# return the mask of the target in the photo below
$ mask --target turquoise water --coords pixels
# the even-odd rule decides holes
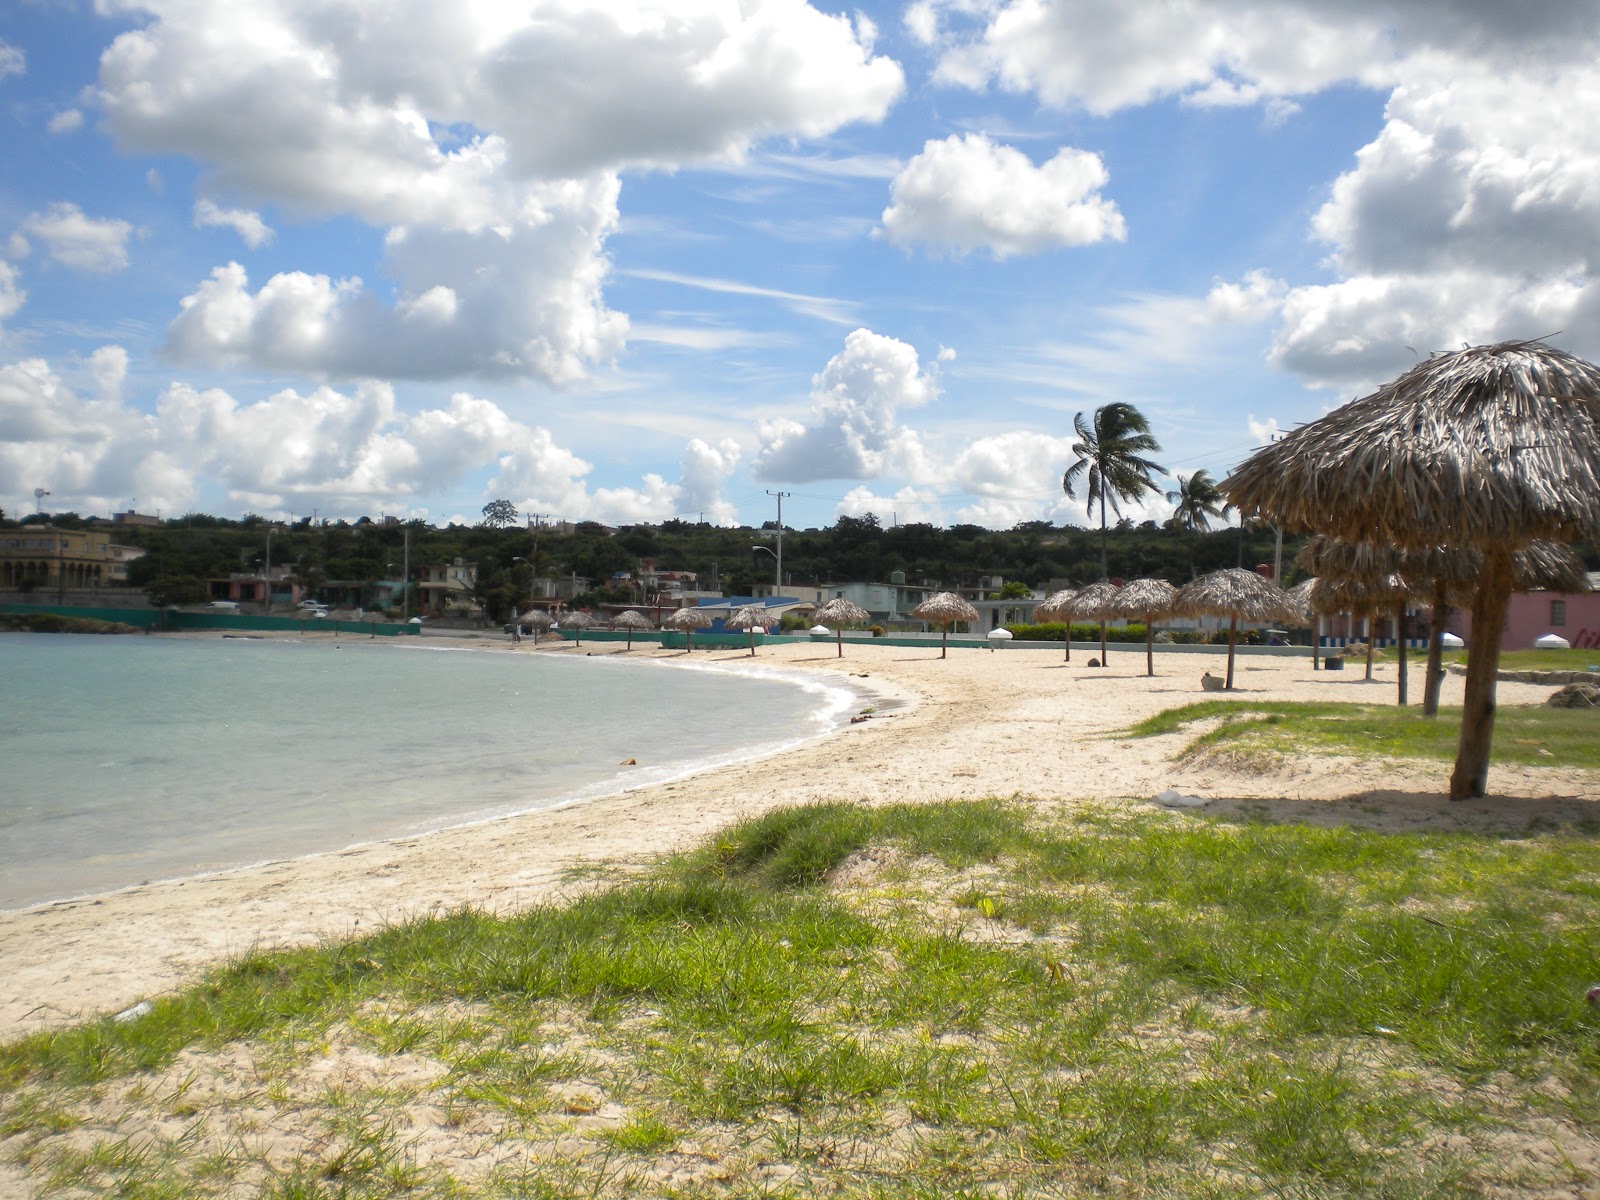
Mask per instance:
[[[822,685],[609,657],[501,653],[440,641],[397,645],[358,639],[309,645],[284,640],[0,634],[0,909],[311,853],[558,805],[780,748],[825,731],[844,717],[850,696]]]

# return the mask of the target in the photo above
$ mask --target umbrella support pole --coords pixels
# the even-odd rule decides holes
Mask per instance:
[[[1487,775],[1495,714],[1495,692],[1501,633],[1509,604],[1512,583],[1511,554],[1503,545],[1487,550],[1478,588],[1474,598],[1465,690],[1457,756],[1450,784],[1451,801],[1483,797],[1486,793]]]
[[[1232,691],[1234,686],[1234,667],[1236,638],[1238,623],[1238,617],[1236,613],[1230,616],[1228,651],[1225,685],[1225,690]]]
[[[1398,663],[1398,706],[1403,707],[1407,705],[1408,689],[1405,601],[1401,601],[1397,607],[1395,620]]]
[[[1313,616],[1313,632],[1312,649],[1313,671],[1319,670],[1319,658],[1321,631],[1321,616],[1318,614]]]
[[[1375,612],[1369,611],[1366,617],[1366,644],[1365,681],[1371,681],[1373,669]]]
[[[1100,658],[1099,662],[1101,667],[1107,666],[1107,622],[1102,619],[1100,631]]]
[[[1443,674],[1442,661],[1442,638],[1448,613],[1441,580],[1436,584],[1431,615],[1431,625],[1422,711],[1425,717],[1437,718]]]
[[[1153,629],[1151,623],[1151,618],[1147,615],[1146,619],[1147,633],[1146,650],[1147,648],[1147,677],[1153,677]]]

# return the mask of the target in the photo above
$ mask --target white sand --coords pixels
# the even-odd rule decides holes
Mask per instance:
[[[396,919],[469,904],[496,911],[512,911],[572,891],[572,868],[598,862],[641,862],[660,852],[688,847],[735,819],[788,803],[833,799],[872,803],[1020,795],[1046,802],[1145,802],[1167,786],[1214,800],[1207,813],[1258,810],[1279,819],[1357,822],[1382,829],[1523,828],[1535,818],[1558,823],[1600,818],[1600,773],[1493,766],[1488,800],[1451,804],[1444,799],[1449,766],[1305,757],[1268,774],[1175,764],[1170,758],[1192,733],[1130,742],[1113,734],[1159,709],[1203,699],[1198,680],[1204,669],[1221,674],[1224,654],[1157,654],[1155,679],[1145,678],[1143,650],[1113,648],[1109,668],[1089,668],[1083,651],[1063,666],[1060,650],[951,650],[848,644],[842,660],[830,644],[786,640],[763,647],[755,659],[734,651],[696,652],[695,662],[846,673],[883,696],[907,702],[824,739],[760,762],[741,764],[559,810],[193,880],[154,885],[0,916],[0,955],[6,982],[0,1001],[0,1038],[119,1008],[186,983],[207,965],[254,947],[276,947],[362,932]],[[1236,683],[1249,698],[1394,701],[1393,667],[1366,683],[1359,663],[1341,672],[1312,671],[1309,660],[1240,656]],[[1550,688],[1501,683],[1500,706],[1542,702]],[[1448,678],[1443,702],[1460,703],[1461,678]],[[571,647],[533,649],[525,643],[508,653],[572,653]],[[681,652],[634,649],[634,657],[682,658]],[[615,643],[597,643],[582,652],[617,653]],[[1412,672],[1413,704],[1420,697],[1420,670]]]

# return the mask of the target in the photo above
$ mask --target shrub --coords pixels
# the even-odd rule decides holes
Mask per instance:
[[[880,638],[885,636],[885,631],[883,626],[875,624],[870,627],[871,635],[875,638]]]
[[[1059,641],[1064,640],[1066,625],[1059,621],[1037,624],[1011,624],[1006,626],[1016,640],[1049,641]],[[1107,643],[1144,643],[1146,630],[1144,624],[1130,624],[1125,627],[1108,627],[1106,637]],[[1100,636],[1100,626],[1096,623],[1079,623],[1072,624],[1072,640],[1081,642],[1098,641]]]

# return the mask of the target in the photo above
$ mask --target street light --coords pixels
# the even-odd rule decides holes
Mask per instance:
[[[782,591],[781,570],[781,557],[770,548],[762,545],[752,545],[750,550],[768,553],[775,558],[775,584],[773,596],[777,596]]]
[[[511,561],[516,562],[524,562],[530,565],[530,612],[536,607],[535,601],[537,596],[537,581],[536,572],[532,561],[515,555]]]

